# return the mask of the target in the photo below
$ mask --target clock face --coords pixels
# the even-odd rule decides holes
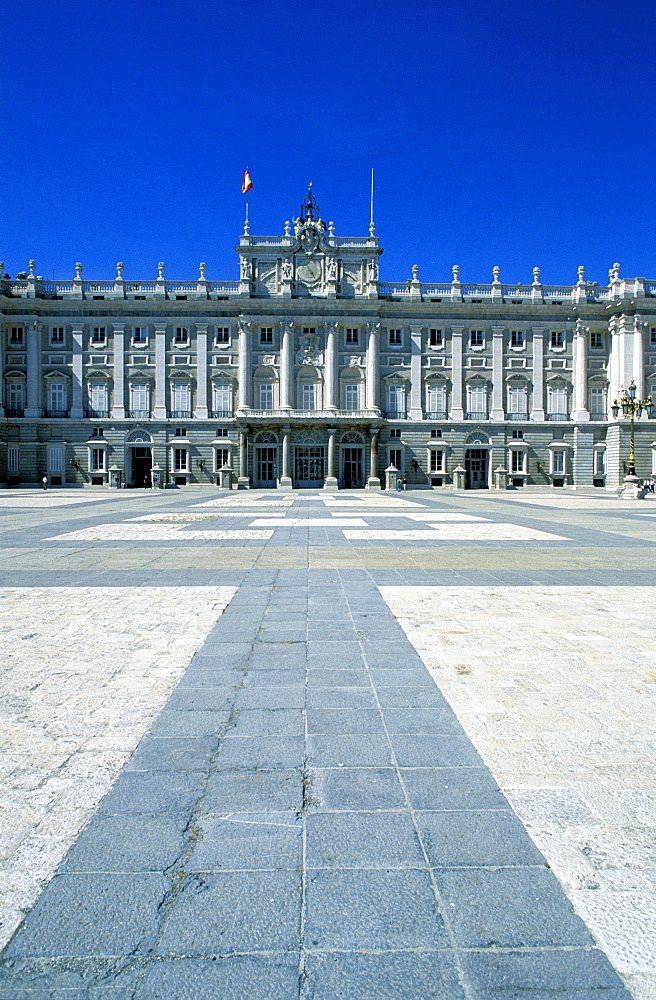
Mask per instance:
[[[321,277],[321,264],[317,261],[309,261],[297,267],[297,274],[300,280],[306,283],[311,284],[316,283]]]

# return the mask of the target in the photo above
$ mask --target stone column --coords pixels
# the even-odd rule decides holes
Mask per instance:
[[[422,325],[411,325],[410,329],[411,335],[411,380],[410,403],[410,420],[423,420],[422,395]]]
[[[376,322],[368,324],[368,337],[366,359],[366,404],[368,409],[379,409],[379,385],[380,375],[379,352],[379,343],[380,323]]]
[[[463,397],[463,368],[462,345],[463,326],[451,326],[452,340],[452,385],[451,418],[454,420],[464,420]]]
[[[197,369],[196,380],[197,378],[196,394],[195,417],[199,419],[208,419],[207,393],[208,387],[208,359],[207,346],[208,324],[196,324]]]
[[[326,351],[324,377],[325,390],[324,409],[335,410],[337,406],[338,366],[338,359],[336,341],[337,340],[338,324],[330,323],[326,327]]]
[[[292,322],[283,322],[282,327],[281,349],[280,360],[280,409],[288,409],[292,408],[291,397],[291,386],[293,367],[293,330],[294,326]]]
[[[324,483],[323,489],[332,492],[337,492],[338,488],[338,482],[336,476],[335,466],[336,440],[336,429],[333,427],[328,427],[327,468],[327,474]]]
[[[113,343],[114,352],[113,361],[113,403],[110,415],[114,418],[121,419],[125,417],[125,330],[124,324],[114,324]]]
[[[633,380],[636,386],[636,397],[643,399],[645,394],[644,373],[644,343],[645,333],[648,329],[648,324],[642,320],[640,316],[636,315],[634,322],[633,376]],[[643,419],[648,419],[646,412],[643,415]]]
[[[533,394],[532,401],[531,420],[536,421],[544,421],[545,417],[544,404],[544,332],[543,328],[533,328]]]
[[[83,394],[83,325],[75,322],[72,327],[72,393],[70,415],[71,419],[82,419],[84,415]]]
[[[282,474],[278,486],[282,490],[291,491],[293,487],[292,480],[290,474],[290,442],[291,430],[289,425],[283,425],[282,430]]]
[[[35,320],[30,320],[27,330],[27,399],[24,414],[26,418],[38,418],[42,416],[41,396],[42,384],[41,358],[40,327]]]
[[[166,396],[166,324],[160,323],[155,323],[155,358],[156,362],[155,375],[155,404],[153,410],[153,417],[156,419],[166,419],[167,415]]]
[[[619,319],[619,339],[618,344],[619,366],[619,384],[618,388],[628,388],[630,382],[633,376],[633,357],[634,335],[634,317],[627,314],[622,314]]]
[[[504,402],[503,361],[503,327],[493,326],[492,328],[493,340],[492,344],[493,350],[493,366],[492,405],[490,414],[490,418],[495,421],[503,421],[505,417]],[[490,460],[490,468],[492,463]]]
[[[370,443],[370,463],[369,476],[365,488],[372,491],[381,490],[381,483],[377,473],[378,443],[378,431],[372,429]]]
[[[244,427],[239,429],[239,464],[238,489],[250,489],[250,481],[248,476],[247,461],[247,431]]]
[[[239,369],[238,408],[241,410],[251,408],[251,323],[240,319],[239,324],[239,338],[238,342],[239,350]]]
[[[610,342],[608,373],[609,382],[608,395],[608,414],[609,420],[612,416],[611,411],[611,407],[615,399],[619,399],[619,392],[621,383],[620,378],[620,368],[619,347],[620,343],[619,330],[619,326],[616,317],[611,317],[609,322]]]
[[[589,331],[579,319],[576,323],[573,340],[573,377],[574,381],[572,419],[577,422],[588,421],[590,417],[587,405],[587,336]]]

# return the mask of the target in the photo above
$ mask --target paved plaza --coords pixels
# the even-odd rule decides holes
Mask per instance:
[[[491,492],[411,491],[407,493],[220,491],[191,487],[164,491],[3,491],[0,495],[0,626],[3,638],[0,683],[0,1000],[602,1000],[656,1000],[656,618],[656,501],[628,502],[600,490]]]

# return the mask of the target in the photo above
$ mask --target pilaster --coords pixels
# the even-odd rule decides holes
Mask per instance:
[[[411,338],[411,380],[410,403],[410,420],[423,420],[422,397],[422,326],[411,324],[410,328]]]
[[[335,410],[337,406],[338,364],[338,360],[336,343],[338,328],[338,324],[332,323],[328,323],[326,329],[326,349],[324,378],[325,390],[324,409]]]
[[[123,324],[114,324],[114,335],[113,376],[114,380],[113,393],[113,404],[111,414],[113,418],[121,419],[125,417],[125,328]]]
[[[463,347],[463,326],[451,326],[452,348],[452,394],[451,417],[454,420],[464,420],[463,395],[463,357],[462,353]]]
[[[28,322],[26,335],[27,339],[27,396],[25,414],[25,418],[38,418],[42,416],[41,394],[42,390],[42,374],[41,357],[40,328],[35,319]]]
[[[155,403],[153,411],[153,419],[167,419],[166,394],[166,323],[155,323]]]
[[[587,406],[587,336],[590,330],[583,325],[579,319],[576,324],[573,341],[573,362],[574,392],[572,419],[577,422],[588,421],[590,416]]]
[[[239,337],[238,341],[239,355],[238,360],[239,366],[238,407],[240,411],[250,408],[251,400],[251,323],[241,318],[239,322]]]
[[[195,416],[198,419],[208,419],[207,395],[208,391],[208,346],[207,342],[208,332],[208,323],[196,323],[197,375]]]
[[[504,391],[503,374],[503,340],[504,328],[499,326],[492,326],[493,339],[492,343],[493,353],[493,367],[492,404],[490,418],[494,421],[503,421],[505,416],[504,409],[503,395]]]
[[[289,410],[292,406],[292,394],[291,389],[293,365],[293,335],[294,323],[285,321],[282,325],[281,343],[280,364],[280,408],[284,410]]]
[[[368,409],[379,409],[379,385],[380,377],[379,344],[380,322],[373,322],[368,325],[368,336],[366,358],[366,403]]]
[[[74,323],[72,327],[72,395],[70,415],[71,419],[80,419],[84,417],[83,394],[83,323]]]
[[[544,421],[545,417],[544,406],[544,329],[541,327],[534,327],[532,331],[533,335],[533,385],[531,421]]]

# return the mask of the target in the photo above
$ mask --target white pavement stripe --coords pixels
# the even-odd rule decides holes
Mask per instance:
[[[460,522],[488,522],[490,519],[473,515],[455,512],[432,512],[428,511],[419,513],[413,512],[384,511],[368,510],[358,510],[358,515],[364,517],[375,517],[380,519],[395,518],[406,518],[415,521],[431,521]],[[343,517],[345,512],[336,512],[332,512],[332,517],[336,518]]]
[[[489,523],[490,524],[430,524],[424,529],[397,530],[391,529],[364,529],[344,530],[345,537],[352,540],[407,540],[433,542],[453,540],[474,541],[569,541],[570,539],[560,535],[512,524]]]
[[[78,530],[50,537],[46,541],[172,541],[180,543],[191,540],[222,540],[245,539],[266,540],[272,536],[273,530],[248,529],[218,529],[214,530],[194,529],[184,530],[187,525],[154,525],[125,522],[118,524],[108,524]]]
[[[25,496],[18,494],[7,497],[0,497],[0,509],[7,508],[26,508],[45,509],[89,503],[95,503],[115,499],[109,496],[72,496],[68,495],[62,496],[56,496],[43,492],[44,493]]]
[[[268,517],[254,520],[250,523],[252,527],[319,527],[323,528],[328,527],[367,527],[367,522],[360,518],[322,518],[318,517],[298,518],[291,517],[269,518]]]
[[[463,727],[509,797],[512,806],[547,859],[575,907],[638,1000],[652,1000],[656,995],[656,893],[654,832],[656,828],[656,701],[654,694],[656,679],[656,587],[588,586],[512,587],[381,587],[381,593],[457,715]]]
[[[47,882],[167,699],[191,659],[234,594],[235,587],[110,587],[38,588],[0,588],[0,630],[3,636],[0,678],[0,710],[2,761],[2,797],[0,801],[0,947],[4,946]]]

